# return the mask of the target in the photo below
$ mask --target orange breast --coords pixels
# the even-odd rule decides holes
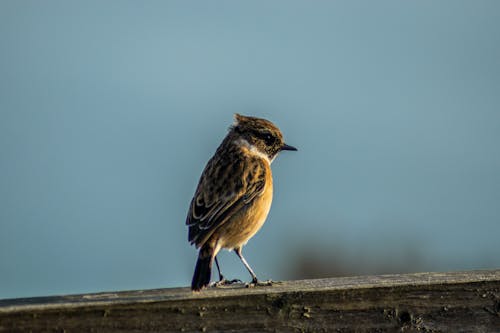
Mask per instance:
[[[265,222],[271,206],[273,194],[273,186],[271,170],[269,166],[267,166],[268,169],[266,173],[266,185],[262,194],[262,195],[254,199],[252,203],[251,203],[223,225],[219,233],[219,243],[222,248],[227,248],[231,249],[243,246],[249,239],[255,235]]]

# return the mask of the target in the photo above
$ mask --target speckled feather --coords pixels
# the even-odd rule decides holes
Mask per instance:
[[[190,205],[186,220],[189,229],[188,234],[189,241],[200,249],[191,286],[193,290],[197,291],[208,285],[210,281],[212,262],[221,248],[234,249],[256,282],[257,277],[241,254],[241,248],[262,226],[265,221],[271,206],[273,193],[273,183],[270,165],[278,153],[282,150],[297,150],[285,144],[280,130],[272,123],[264,119],[243,116],[235,114],[235,122],[214,155],[207,164],[200,178],[198,186]]]
[[[248,155],[238,145],[230,144],[224,154],[216,154],[208,163],[201,177],[195,194],[192,200],[186,222],[189,227],[189,234],[188,238],[191,243],[195,243],[197,247],[202,246],[204,242],[214,231],[247,205],[251,204],[254,199],[262,194],[265,186],[266,172],[270,172],[266,166],[263,159]]]
[[[223,225],[238,213],[252,204],[255,199],[263,194],[267,181],[272,190],[272,181],[270,164],[284,144],[281,132],[275,125],[264,119],[243,116],[236,113],[234,124],[214,155],[207,164],[202,174],[187,215],[186,223],[189,227],[188,240],[200,248],[215,230]]]

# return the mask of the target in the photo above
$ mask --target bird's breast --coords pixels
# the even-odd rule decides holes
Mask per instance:
[[[266,184],[263,193],[258,197],[257,197],[222,227],[226,230],[223,231],[220,239],[221,247],[230,249],[240,247],[246,244],[248,240],[256,234],[265,222],[271,207],[273,195],[273,185],[271,172],[268,172],[266,176]]]

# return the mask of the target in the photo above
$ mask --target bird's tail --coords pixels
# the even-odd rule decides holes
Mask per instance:
[[[191,289],[194,291],[198,291],[205,287],[209,285],[211,277],[211,273],[214,256],[214,248],[208,245],[204,245],[199,252],[197,261],[191,285]]]

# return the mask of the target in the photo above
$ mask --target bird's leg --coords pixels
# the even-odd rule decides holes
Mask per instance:
[[[221,272],[219,264],[217,258],[217,256],[215,256],[215,261],[219,276],[219,281],[213,284],[217,287],[220,286],[227,285],[240,282],[242,281],[238,279],[229,280],[226,280],[223,276]]]
[[[258,279],[256,275],[253,271],[252,269],[243,256],[241,250],[242,252],[242,248],[240,247],[238,248],[234,248],[235,252],[249,272],[252,277],[252,283],[257,283],[258,281]]]
[[[256,275],[253,271],[248,263],[242,254],[242,249],[241,247],[239,248],[235,248],[235,252],[249,272],[252,277],[252,281],[251,283],[247,285],[247,287],[260,286],[268,286],[272,285],[272,281],[271,280],[267,281],[262,281],[264,282],[259,281]]]
[[[224,278],[221,272],[219,264],[217,258],[217,256],[215,256],[215,261],[219,276],[219,282],[220,282],[224,280]]]

